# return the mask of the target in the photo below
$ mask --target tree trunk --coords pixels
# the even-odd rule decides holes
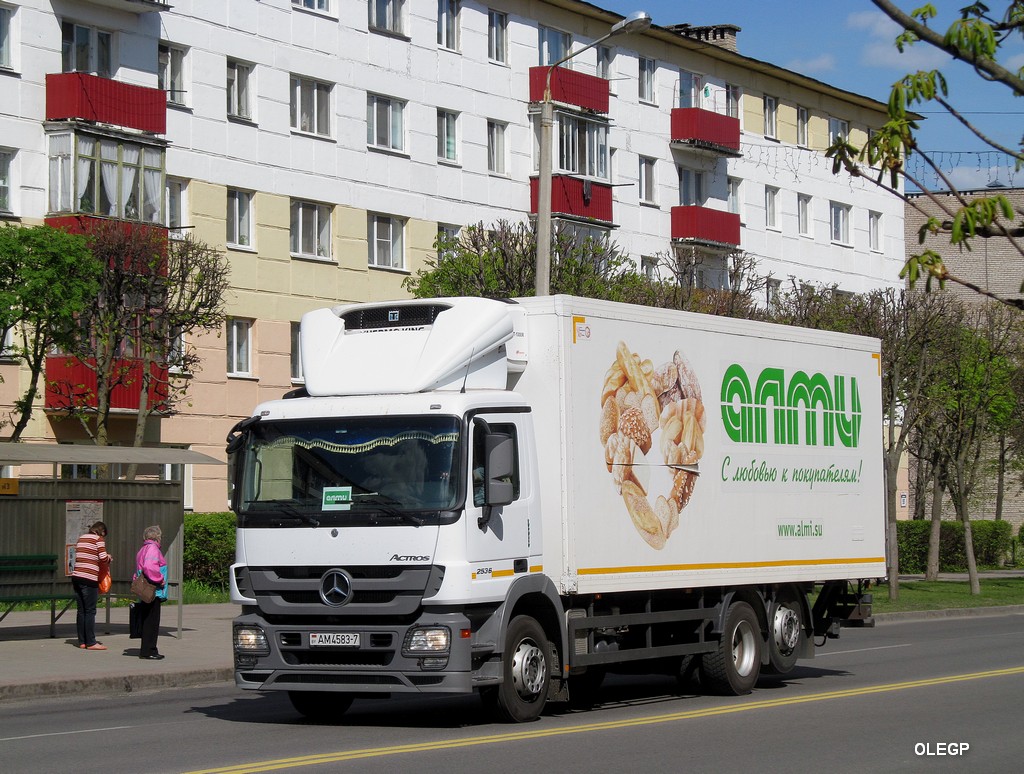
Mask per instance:
[[[963,516],[965,547],[971,595],[980,595],[981,591],[976,561],[974,552],[972,531],[968,515],[968,511],[965,505],[963,511]]]
[[[896,601],[899,597],[899,557],[897,529],[897,475],[900,456],[898,449],[890,449],[885,454],[885,506],[887,525],[886,568],[889,581],[889,600]]]
[[[1005,477],[1007,446],[1006,434],[1002,431],[999,436],[999,450],[997,470],[997,480],[995,510],[995,520],[1001,520],[1002,516],[1004,496]]]
[[[932,581],[937,580],[939,570],[942,503],[943,499],[943,485],[940,477],[936,474],[933,478],[933,486],[931,516],[931,523],[926,574],[924,579]]]

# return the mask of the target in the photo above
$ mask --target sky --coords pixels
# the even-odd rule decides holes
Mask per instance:
[[[741,54],[791,70],[843,89],[887,103],[892,84],[911,71],[940,69],[950,88],[950,101],[988,135],[1007,147],[1019,149],[1024,128],[1024,99],[1014,97],[1006,87],[984,82],[972,69],[921,43],[899,52],[893,42],[901,30],[868,0],[774,0],[717,0],[699,3],[682,0],[590,0],[593,4],[623,15],[639,10],[648,12],[657,26],[685,23],[693,25],[731,24],[741,28],[736,41]],[[961,190],[979,189],[999,184],[1024,188],[1024,170],[1016,172],[1006,156],[994,152],[937,105],[927,104],[915,110],[925,117],[918,134],[919,146],[926,151]],[[940,14],[931,25],[943,33],[969,0],[930,0]],[[1005,45],[999,60],[1011,69],[1024,68],[1024,41]],[[946,188],[934,175],[912,165],[929,188]],[[907,13],[924,4],[921,0],[897,0],[897,5]],[[988,5],[996,13],[1007,7],[1007,0],[989,0]]]

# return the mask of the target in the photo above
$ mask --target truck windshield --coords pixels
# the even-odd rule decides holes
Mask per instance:
[[[461,423],[456,417],[405,417],[397,416],[302,420],[262,421],[251,426],[241,456],[241,488],[237,501],[238,517],[249,526],[298,524],[437,523],[460,504],[460,463]]]

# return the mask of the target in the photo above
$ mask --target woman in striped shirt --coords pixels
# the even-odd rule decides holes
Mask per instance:
[[[104,539],[107,534],[107,527],[101,520],[92,525],[78,540],[76,545],[74,566],[72,574],[72,583],[77,599],[77,630],[80,648],[90,650],[107,650],[106,646],[96,641],[95,632],[95,621],[99,591],[99,578],[101,567],[110,565],[112,558],[107,552]]]

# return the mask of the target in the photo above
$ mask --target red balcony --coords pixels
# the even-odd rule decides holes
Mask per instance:
[[[582,73],[561,67],[555,67],[551,73],[551,97],[553,102],[572,105],[582,109],[607,114],[609,109],[609,85],[606,79]],[[530,102],[543,102],[547,74],[549,67],[545,66],[530,67]]]
[[[671,111],[671,141],[675,143],[700,150],[706,150],[720,155],[738,157],[742,155],[740,148],[740,124],[739,119],[698,108],[676,108]]]
[[[46,119],[52,121],[75,119],[117,126],[155,134],[164,134],[166,130],[166,95],[162,90],[123,83],[89,74],[72,72],[46,75]]]
[[[62,412],[72,409],[97,409],[96,385],[97,380],[95,371],[82,361],[66,355],[47,356],[45,367],[45,376],[47,385],[45,404],[46,410]],[[111,409],[117,411],[139,411],[143,362],[137,359],[125,358],[117,361],[116,368],[119,383],[113,388],[111,396]],[[151,364],[152,379],[148,391],[149,406],[161,409],[167,396],[168,371]]]
[[[726,250],[736,249],[740,243],[740,219],[738,214],[696,206],[680,206],[671,208],[671,240]]]
[[[564,215],[581,218],[586,218],[609,223],[613,222],[612,186],[565,175],[555,175],[552,179],[552,198],[551,207],[553,216]],[[531,213],[537,214],[538,204],[538,192],[539,182],[537,178],[531,178]]]

